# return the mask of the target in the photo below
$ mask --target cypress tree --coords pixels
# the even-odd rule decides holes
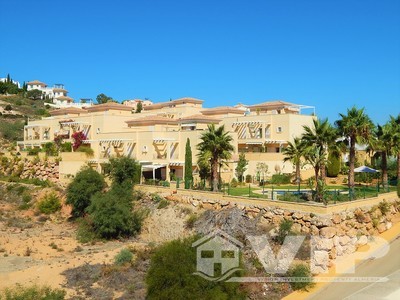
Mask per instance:
[[[140,113],[142,111],[143,107],[142,102],[138,102],[136,109],[136,113]]]
[[[192,159],[192,152],[189,138],[187,138],[187,140],[185,150],[185,168],[184,173],[185,185],[185,189],[189,189],[193,181]]]

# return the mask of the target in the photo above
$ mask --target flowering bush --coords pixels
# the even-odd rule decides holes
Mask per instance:
[[[74,151],[78,149],[81,146],[82,142],[83,141],[87,139],[86,135],[81,131],[77,131],[72,134],[72,138],[74,141],[73,145],[73,149]]]

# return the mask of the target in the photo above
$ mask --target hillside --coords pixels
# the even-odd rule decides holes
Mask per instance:
[[[12,143],[23,139],[23,128],[28,119],[39,119],[44,116],[49,116],[49,108],[43,100],[34,100],[26,98],[20,95],[0,95],[0,136],[2,148],[8,148]]]

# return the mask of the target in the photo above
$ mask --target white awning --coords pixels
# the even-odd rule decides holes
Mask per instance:
[[[181,124],[181,127],[192,127],[197,125],[194,123],[187,123],[185,124]]]
[[[142,170],[145,171],[152,171],[157,169],[162,168],[166,166],[166,164],[155,164],[151,165],[146,165],[142,166]]]
[[[264,143],[262,142],[246,142],[246,145],[261,145]]]

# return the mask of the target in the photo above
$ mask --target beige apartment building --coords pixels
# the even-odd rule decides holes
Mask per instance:
[[[231,160],[221,168],[221,176],[224,181],[229,181],[235,177],[235,170],[240,152],[244,152],[249,163],[246,173],[255,177],[257,173],[257,163],[262,162],[268,164],[268,176],[277,173],[291,173],[295,170],[290,162],[283,162],[282,149],[295,137],[301,135],[304,125],[310,126],[314,117],[313,111],[303,115],[302,109],[314,109],[310,107],[281,101],[274,101],[248,106],[244,105],[208,108],[203,108],[203,100],[192,98],[183,98],[161,103],[156,103],[145,107],[141,113],[133,113],[131,107],[112,102],[89,107],[85,109],[75,108],[66,108],[52,111],[51,116],[41,120],[31,121],[24,127],[24,141],[17,142],[21,151],[30,147],[40,147],[58,137],[62,137],[65,142],[73,142],[72,133],[80,131],[85,134],[84,146],[92,148],[94,153],[90,158],[82,152],[62,153],[62,160],[60,164],[60,178],[69,177],[77,172],[83,165],[88,164],[100,171],[110,157],[126,156],[134,158],[142,165],[143,176],[147,178],[155,178],[169,181],[172,172],[177,177],[183,178],[186,140],[189,138],[192,149],[195,180],[198,180],[198,170],[196,165],[197,155],[196,145],[200,142],[201,135],[209,124],[223,125],[233,138],[234,152]],[[313,173],[308,168],[304,168],[302,176],[306,177]]]

